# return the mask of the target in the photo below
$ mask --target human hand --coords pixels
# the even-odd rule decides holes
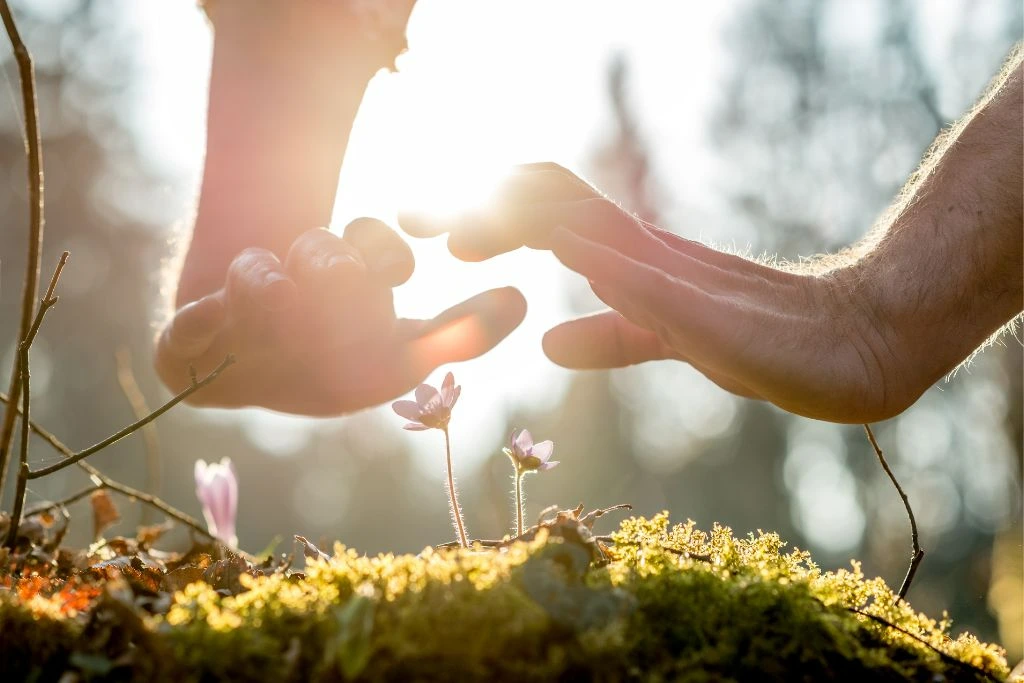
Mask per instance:
[[[553,361],[568,368],[614,368],[662,358],[686,361],[718,385],[741,396],[767,400],[789,411],[818,419],[851,423],[877,420],[899,413],[921,393],[901,385],[901,362],[883,336],[884,330],[840,274],[816,276],[787,272],[714,249],[640,222],[570,172],[554,164],[532,164],[517,168],[486,208],[448,221],[409,213],[398,218],[402,228],[413,235],[428,236],[448,232],[450,252],[465,260],[481,260],[521,246],[551,250],[562,263],[587,278],[595,294],[613,309],[559,325],[544,335],[544,350]]]
[[[180,307],[158,337],[155,364],[162,380],[175,392],[189,386],[191,366],[201,374],[210,371],[230,352],[238,361],[216,381],[189,399],[198,405],[226,407],[259,406],[284,412],[318,416],[338,415],[382,403],[414,388],[438,365],[478,357],[498,343],[520,323],[525,314],[525,302],[517,289],[505,288],[483,292],[447,310],[431,320],[395,319],[391,288],[408,280],[414,268],[413,255],[406,244],[382,222],[364,218],[349,223],[342,239],[324,229],[307,230],[294,241],[283,264],[269,249],[246,249],[232,261],[221,289]]]

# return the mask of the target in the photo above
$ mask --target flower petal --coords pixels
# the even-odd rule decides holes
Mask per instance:
[[[453,395],[455,386],[453,373],[448,372],[443,380],[440,391],[442,398],[442,400],[445,405],[449,405],[450,400]]]
[[[554,446],[553,441],[547,440],[533,445],[531,454],[543,462],[547,462],[550,458],[553,452]]]
[[[560,464],[560,461],[551,461],[543,463],[539,466],[538,471],[544,471],[549,470]]]
[[[410,422],[403,426],[403,430],[404,429],[411,431],[423,431],[431,428],[419,422]]]
[[[393,402],[392,408],[395,413],[408,420],[414,421],[418,420],[421,414],[420,408],[418,402],[407,400]]]
[[[199,459],[195,462],[194,469],[194,475],[197,488],[202,487],[208,480],[207,475],[208,465],[203,459]]]
[[[435,399],[440,401],[440,395],[436,388],[427,384],[420,384],[415,391],[415,398],[421,409]]]
[[[533,441],[532,436],[527,429],[523,429],[514,437],[513,441],[514,447],[522,454],[528,453],[533,445]]]
[[[450,395],[451,396],[446,399],[445,404],[450,411],[454,406],[461,394],[461,385],[456,385]]]

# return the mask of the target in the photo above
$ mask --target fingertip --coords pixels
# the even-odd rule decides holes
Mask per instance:
[[[410,236],[424,238],[440,235],[448,230],[447,222],[426,212],[418,211],[399,211],[397,219],[399,227]]]
[[[167,350],[179,358],[193,358],[202,354],[207,350],[223,325],[226,317],[226,312],[221,295],[217,294],[208,296],[184,306],[176,312],[174,317],[164,332],[163,337]]]
[[[344,239],[358,250],[368,271],[378,279],[393,287],[403,284],[411,277],[415,266],[415,261],[412,251],[408,245],[389,225],[378,219],[367,217],[361,217],[349,222],[344,231]]]

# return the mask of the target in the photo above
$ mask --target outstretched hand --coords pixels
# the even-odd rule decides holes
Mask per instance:
[[[551,250],[563,264],[587,278],[595,294],[613,309],[559,325],[545,334],[544,350],[553,361],[568,368],[614,368],[659,359],[678,359],[689,363],[718,385],[739,395],[767,400],[797,414],[839,422],[864,422],[901,410],[912,400],[890,384],[899,361],[887,349],[850,290],[833,277],[794,274],[716,250],[639,221],[570,172],[554,164],[532,164],[516,168],[487,208],[443,223],[430,216],[407,214],[399,217],[400,226],[412,235],[425,237],[449,232],[449,250],[460,259],[478,261],[521,246]]]
[[[389,227],[374,219],[358,219],[347,226],[343,239],[323,229],[310,230],[295,240],[283,264],[269,249],[246,249],[232,261],[221,289],[180,307],[158,337],[155,366],[164,382],[175,392],[188,386],[191,368],[205,374],[231,352],[239,361],[215,383],[194,395],[195,404],[225,407],[258,406],[285,412],[319,416],[337,415],[376,405],[408,392],[441,364],[471,359],[491,349],[519,324],[525,315],[525,302],[518,290],[507,288],[486,291],[450,308],[431,320],[395,319],[391,289],[409,279],[414,266],[411,250]]]

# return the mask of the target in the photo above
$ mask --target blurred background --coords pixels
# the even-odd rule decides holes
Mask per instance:
[[[361,214],[393,220],[397,206],[429,202],[454,206],[478,197],[489,174],[510,163],[550,159],[573,169],[642,217],[681,234],[753,254],[777,254],[788,259],[839,248],[859,238],[885,208],[939,130],[970,106],[1023,30],[1018,0],[746,0],[724,3],[504,2],[420,0],[408,26],[410,51],[398,60],[399,72],[375,77],[357,121],[339,186],[334,228]],[[395,294],[399,314],[425,318],[489,286],[516,285],[532,306],[526,322],[491,355],[450,368],[464,388],[451,425],[455,464],[470,533],[497,538],[510,528],[510,466],[499,450],[514,426],[555,441],[559,469],[526,480],[528,517],[549,505],[598,507],[629,501],[641,515],[669,509],[674,520],[729,524],[738,533],[773,529],[831,570],[859,557],[866,573],[898,587],[910,556],[909,528],[902,506],[859,428],[806,420],[727,394],[681,363],[658,363],[611,372],[570,373],[552,365],[540,350],[540,336],[551,324],[600,307],[583,280],[558,268],[548,253],[516,252],[482,265],[455,262],[439,240],[414,241],[418,273]],[[130,348],[138,381],[153,406],[168,398],[151,369],[151,341],[172,284],[167,265],[187,231],[201,170],[211,34],[202,14],[190,1],[24,0],[12,3],[37,67],[46,170],[46,275],[64,248],[72,252],[55,311],[48,318],[33,353],[34,417],[73,447],[84,448],[134,419],[116,378],[115,351]],[[443,486],[443,441],[439,432],[407,433],[387,407],[333,420],[298,419],[257,410],[219,411],[179,407],[158,422],[162,496],[195,516],[193,460],[232,457],[241,481],[239,533],[242,547],[256,553],[278,536],[285,551],[295,533],[326,543],[337,540],[365,551],[412,551],[453,538]],[[875,432],[915,507],[926,555],[910,596],[915,606],[1007,646],[1013,661],[1022,658],[1022,346],[1010,336]],[[0,209],[4,218],[0,339],[4,372],[12,365],[28,218],[17,68],[6,45],[1,47],[9,97],[0,97]],[[137,435],[95,457],[94,464],[119,479],[145,488],[148,478],[142,438]],[[85,484],[78,470],[34,482],[28,503],[61,497]],[[87,544],[92,530],[87,504],[81,504],[69,538]],[[130,534],[141,511],[124,501],[118,533]],[[53,462],[43,443],[33,443],[33,462]]]

